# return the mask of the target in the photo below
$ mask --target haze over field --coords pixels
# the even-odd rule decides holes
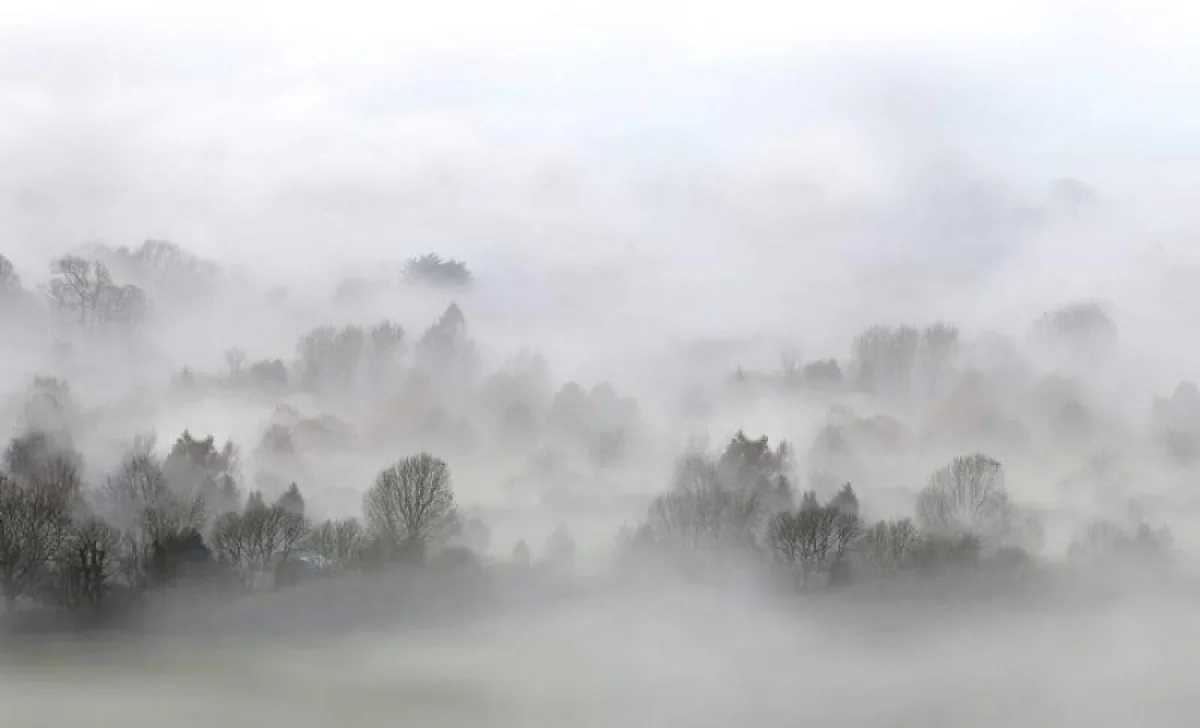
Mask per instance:
[[[400,6],[122,2],[0,5],[0,425],[9,441],[0,464],[0,698],[8,725],[475,725],[866,726],[1193,725],[1193,694],[1200,476],[1200,281],[1198,12],[1181,3],[1066,2],[940,3],[609,2],[590,8],[538,0]]]

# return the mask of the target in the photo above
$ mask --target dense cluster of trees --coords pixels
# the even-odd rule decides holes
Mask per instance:
[[[152,293],[181,301],[188,295],[201,295],[211,292],[219,270],[214,264],[196,257],[169,242],[150,240],[137,248],[93,246],[76,254],[61,257],[51,262],[49,282],[37,292],[27,289],[10,260],[0,254],[0,311],[7,316],[15,312],[26,318],[39,312],[53,315],[83,331],[110,333],[115,329],[132,329],[143,322],[151,307]]]
[[[236,450],[230,443],[218,449],[212,437],[200,439],[183,432],[163,460],[155,454],[152,439],[139,439],[124,456],[116,470],[96,482],[85,482],[83,459],[66,443],[38,431],[15,438],[6,450],[0,480],[0,591],[9,609],[28,603],[94,614],[115,598],[123,604],[166,586],[190,585],[206,589],[255,590],[288,583],[298,578],[424,562],[431,548],[447,547],[462,529],[447,467],[443,461],[426,453],[404,458],[382,471],[364,496],[363,519],[312,521],[299,488],[294,483],[269,504],[257,490],[243,498],[236,477]]]
[[[870,520],[851,483],[844,484],[823,501],[813,489],[803,492],[796,504],[784,460],[770,455],[764,438],[752,441],[739,432],[718,458],[692,452],[679,460],[671,489],[654,499],[640,527],[623,535],[623,553],[631,563],[650,561],[692,574],[711,574],[725,566],[759,562],[802,590],[845,584],[851,581],[1031,566],[1041,544],[1042,530],[1036,518],[1010,500],[1001,463],[979,452],[959,457],[932,473],[917,497],[915,518]],[[1168,563],[1171,555],[1171,533],[1138,520],[1122,523],[1102,519],[1087,523],[1072,540],[1067,556],[1072,564]],[[745,451],[748,443],[757,445],[750,470],[729,469],[729,462]]]
[[[362,498],[362,518],[313,520],[298,485],[292,484],[269,503],[258,490],[242,497],[235,446],[183,432],[160,460],[152,438],[138,438],[112,473],[86,483],[84,462],[67,439],[32,430],[13,439],[5,451],[0,481],[0,590],[9,611],[27,604],[94,616],[114,604],[127,605],[170,585],[250,593],[329,575],[420,567],[438,553],[461,553],[477,563],[488,540],[486,525],[460,511],[446,462],[426,452],[407,457],[380,471]],[[679,458],[670,488],[653,500],[641,525],[622,536],[619,565],[668,565],[680,575],[708,574],[757,563],[784,585],[807,591],[856,581],[1031,565],[1040,533],[1035,520],[1010,500],[1001,463],[980,453],[956,458],[932,474],[916,500],[915,518],[871,520],[852,484],[846,483],[823,499],[812,489],[795,496],[791,448],[738,432],[717,456],[695,450]],[[1100,519],[1086,525],[1071,543],[1068,558],[1076,564],[1163,563],[1170,556],[1170,534],[1141,522],[1123,524]],[[558,571],[569,569],[576,549],[570,532],[561,526],[549,537],[545,563]],[[530,550],[523,540],[512,551],[513,564],[529,564]]]
[[[358,385],[377,387],[383,385],[394,377],[405,350],[405,330],[395,321],[384,320],[368,328],[352,325],[343,327],[325,326],[318,327],[305,334],[298,343],[296,373],[298,386],[307,391],[334,394],[351,394]],[[253,365],[247,373],[252,383],[271,381],[276,378],[265,372],[256,374]],[[237,352],[231,354],[231,373],[241,373],[240,365],[235,366]]]
[[[142,289],[132,284],[119,285],[114,282],[108,268],[104,263],[73,256],[56,260],[53,267],[54,275],[49,284],[49,298],[54,308],[86,330],[116,326],[132,326],[137,324],[145,314],[147,303],[146,295]]]
[[[815,440],[810,454],[841,461],[841,479],[861,480],[861,464],[848,461],[884,450],[910,449],[935,440],[960,447],[1002,450],[1010,454],[1032,453],[1047,443],[1071,451],[1103,448],[1105,438],[1128,430],[1131,413],[1112,408],[1096,378],[1117,371],[1110,366],[1117,351],[1118,329],[1107,307],[1095,301],[1074,301],[1048,311],[1030,324],[1025,342],[991,331],[967,340],[956,326],[939,321],[924,325],[874,325],[854,336],[846,358],[821,358],[802,363],[788,356],[779,372],[751,372],[739,367],[731,378],[729,391],[737,400],[792,401],[797,394],[806,405],[830,405],[828,423]],[[1171,395],[1152,402],[1144,435],[1168,463],[1187,468],[1200,460],[1200,391],[1192,381],[1182,381]],[[864,415],[845,413],[866,410]]]
[[[486,438],[510,453],[528,450],[531,460],[575,459],[599,470],[621,463],[636,446],[641,414],[636,401],[604,380],[587,387],[571,380],[555,389],[546,359],[532,350],[522,350],[488,375],[462,309],[452,301],[438,318],[412,343],[403,325],[387,319],[368,325],[318,326],[300,336],[291,360],[276,358],[250,362],[242,349],[226,351],[226,372],[211,376],[186,369],[174,378],[180,392],[198,398],[220,390],[276,403],[298,393],[335,408],[355,404],[373,413],[359,428],[332,415],[306,419],[297,414],[277,418],[265,434],[260,452],[294,453],[318,442],[367,443],[407,438],[445,449],[469,449]]]
[[[358,411],[358,421],[335,427],[345,439],[357,435],[359,444],[408,438],[416,449],[431,447],[450,453],[490,439],[508,448],[527,449],[530,464],[578,461],[585,467],[605,468],[622,462],[638,441],[639,412],[636,403],[606,382],[587,383],[566,382],[554,390],[544,358],[526,350],[489,374],[462,309],[452,301],[429,327],[415,335],[390,317],[367,323],[323,323],[300,335],[292,352],[256,352],[261,359],[236,346],[225,351],[226,371],[212,375],[186,366],[173,377],[177,393],[194,400],[220,391],[274,404],[302,394],[343,416],[346,410]],[[0,286],[46,315],[56,314],[59,326],[49,327],[67,356],[59,357],[59,371],[87,369],[92,344],[122,332],[139,332],[138,341],[122,339],[117,351],[140,363],[150,360],[159,326],[183,311],[180,304],[205,300],[227,276],[221,268],[166,241],[150,240],[136,247],[91,246],[53,263],[50,281],[35,292],[25,288],[10,261],[0,258]],[[420,287],[462,292],[474,279],[464,262],[430,254],[411,258],[404,264],[401,281]],[[320,439],[320,431],[337,418],[326,417],[279,424],[295,442]],[[0,318],[8,318],[17,309],[7,306]]]
[[[997,369],[1029,366],[1022,358],[1015,342],[996,335],[976,342],[965,342],[959,328],[942,320],[923,325],[872,325],[852,338],[848,360],[826,358],[800,363],[791,357],[785,358],[781,373],[772,379],[788,388],[838,389],[866,394],[884,403],[902,403],[944,394],[966,358],[968,344],[980,353],[972,364],[984,360]],[[1097,365],[1113,354],[1118,338],[1116,325],[1104,306],[1094,301],[1076,301],[1047,312],[1032,324],[1028,338],[1031,345],[1060,358],[1063,364]],[[743,384],[757,378],[739,369],[733,380]]]
[[[425,569],[432,564],[489,564],[490,527],[461,508],[446,460],[487,450],[533,465],[526,479],[550,493],[585,479],[575,465],[618,482],[632,473],[621,468],[648,438],[635,400],[608,383],[554,382],[544,357],[526,349],[489,372],[461,307],[440,298],[444,311],[415,338],[395,319],[321,324],[300,335],[291,352],[253,360],[237,347],[225,352],[225,372],[181,372],[171,393],[199,400],[215,393],[267,406],[273,415],[244,463],[238,445],[185,431],[160,453],[153,438],[138,438],[114,464],[84,461],[79,437],[113,425],[91,412],[90,425],[65,380],[37,377],[21,408],[19,434],[7,446],[0,475],[0,592],[9,611],[32,605],[83,616],[119,612],[164,590],[192,588],[250,595],[328,576]],[[996,338],[967,341],[952,324],[871,326],[851,340],[848,358],[785,362],[782,375],[761,377],[738,370],[735,391],[759,390],[791,406],[793,392],[828,410],[807,451],[738,430],[716,453],[696,446],[679,456],[669,481],[619,539],[616,566],[623,575],[664,568],[687,577],[750,572],[800,593],[857,583],[1002,570],[1035,570],[1042,556],[1043,523],[1009,494],[1004,465],[984,452],[1020,453],[1039,426],[1049,443],[1084,443],[1099,428],[1085,388],[1070,367],[1109,355],[1117,330],[1102,306],[1085,302],[1067,305],[1034,322],[1028,340],[1059,368],[1041,377],[1011,341]],[[84,342],[139,328],[160,296],[202,296],[221,275],[218,268],[160,240],[134,248],[99,248],[54,262],[49,283],[37,294],[26,289],[10,262],[0,257],[0,306],[57,313]],[[1107,514],[1080,527],[1066,552],[1071,565],[1169,563],[1171,534],[1134,516],[1125,521]],[[302,493],[328,487],[308,465],[329,455],[385,451],[390,460],[398,449],[410,453],[358,484],[335,483],[362,492],[359,517],[320,519]],[[1187,382],[1152,408],[1151,431],[1172,461],[1185,466],[1200,459],[1200,390]],[[968,452],[907,480],[925,482],[908,493],[909,517],[881,518],[870,473],[897,453],[909,453],[933,442],[945,453]],[[400,280],[413,285],[460,291],[473,282],[463,262],[427,255],[408,261]],[[577,548],[571,532],[560,525],[540,552],[549,573],[569,574]],[[521,539],[502,562],[522,568],[534,562],[530,546]],[[1109,471],[1098,465],[1078,476],[1093,486]],[[302,416],[297,401],[321,408],[317,416]]]

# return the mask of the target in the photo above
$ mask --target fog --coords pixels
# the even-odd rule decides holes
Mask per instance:
[[[62,725],[86,715],[97,725],[154,726],[168,714],[183,725],[285,723],[299,726],[370,725],[384,718],[432,725],[550,725],[565,721],[593,727],[634,721],[657,725],[793,725],[810,721],[839,721],[851,725],[1050,725],[1079,722],[1117,727],[1149,719],[1158,725],[1186,725],[1196,703],[1188,688],[1196,630],[1194,608],[1152,600],[1083,612],[1036,613],[997,619],[974,614],[969,624],[912,625],[889,631],[850,628],[833,617],[774,611],[742,602],[714,601],[710,595],[678,594],[637,604],[602,602],[587,608],[483,623],[434,633],[380,635],[328,645],[263,646],[242,642],[235,646],[196,643],[66,652],[66,648],[8,666],[2,690],[8,710],[26,718],[22,725]]]
[[[0,6],[0,423],[6,444],[0,472],[0,700],[6,725],[506,725],[867,726],[1186,725],[1197,708],[1187,656],[1194,652],[1200,438],[1197,193],[1200,12],[1170,2],[848,3],[611,2],[584,8],[537,0],[411,6],[121,2]]]

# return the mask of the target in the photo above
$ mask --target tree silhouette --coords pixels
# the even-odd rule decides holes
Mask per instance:
[[[469,286],[473,280],[472,274],[462,261],[451,259],[444,259],[435,252],[408,259],[404,265],[402,275],[404,282],[442,287],[459,288]]]
[[[969,537],[976,539],[985,547],[997,547],[1012,529],[1014,512],[1005,486],[1003,468],[999,462],[985,455],[977,453],[972,455],[956,458],[951,463],[935,472],[917,500],[918,522],[923,533],[940,538],[954,539]]]
[[[451,489],[449,471],[444,461],[427,453],[423,453],[400,460],[377,475],[374,486],[364,496],[364,509],[369,529],[395,557],[403,555],[421,560],[429,547],[449,535],[457,514],[454,495]]]

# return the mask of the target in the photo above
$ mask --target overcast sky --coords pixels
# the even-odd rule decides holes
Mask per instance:
[[[797,264],[900,257],[922,260],[999,257],[1011,242],[998,233],[1011,209],[1042,202],[1053,179],[1074,176],[1098,190],[1130,226],[1190,231],[1195,216],[1186,202],[1197,192],[1200,11],[1183,2],[813,2],[613,0],[588,4],[541,0],[498,2],[443,1],[411,4],[340,3],[3,3],[0,13],[0,244],[16,261],[40,266],[48,253],[94,239],[126,244],[158,236],[221,259],[279,271],[348,268],[432,248],[467,257],[478,270],[637,258],[667,266],[686,260],[697,271],[726,271],[742,256],[786,249]]]

